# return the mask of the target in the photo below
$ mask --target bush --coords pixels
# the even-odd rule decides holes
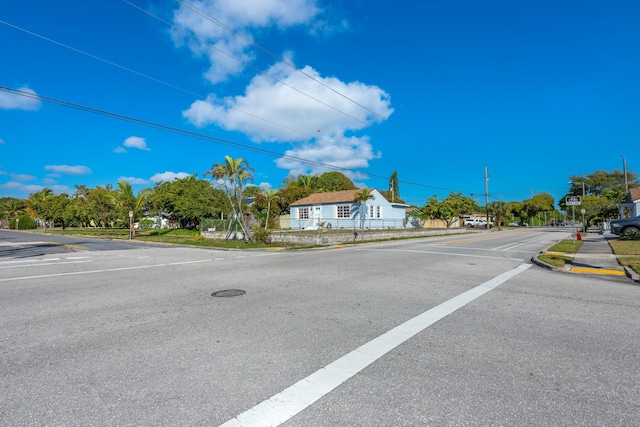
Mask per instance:
[[[634,240],[632,241],[640,240],[640,234],[637,230],[632,228],[632,229],[627,230],[624,234],[620,236],[619,240]]]
[[[251,230],[253,231],[253,236],[255,243],[262,244],[270,244],[271,242],[270,234],[268,231],[261,227],[255,227]]]
[[[15,218],[10,221],[9,228],[14,229],[26,230],[29,229],[36,229],[36,222],[31,218],[27,215],[22,215],[21,217]],[[16,222],[18,226],[16,229]]]

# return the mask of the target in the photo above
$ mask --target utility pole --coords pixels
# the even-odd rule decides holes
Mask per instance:
[[[490,230],[490,226],[489,203],[488,180],[488,169],[486,165],[485,165],[484,169],[485,179],[485,204],[487,215],[487,219],[486,228]]]
[[[626,160],[624,156],[622,157],[623,163],[624,178],[625,184],[625,191],[627,194],[629,190],[627,176],[626,164]]]

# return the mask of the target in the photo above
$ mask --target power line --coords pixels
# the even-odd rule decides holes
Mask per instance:
[[[361,172],[354,170],[285,154],[262,148],[248,145],[234,141],[206,135],[130,116],[75,103],[68,101],[29,92],[0,85],[0,90],[8,93],[57,105],[64,107],[87,112],[163,131],[191,138],[203,140],[265,155],[282,158],[325,168],[331,170],[349,172],[357,174],[363,174]],[[399,180],[400,183],[420,187],[453,192],[454,190],[441,187],[432,186],[408,181]],[[389,177],[367,173],[366,175],[374,178],[386,180]]]
[[[426,141],[447,153],[454,154],[447,148],[417,133],[405,128],[353,99],[301,69],[297,68],[294,64],[257,43],[190,3],[183,0],[176,0],[180,3],[185,5],[199,15],[215,24],[276,60],[324,87],[334,93],[356,105],[373,115],[392,124],[410,134]],[[218,48],[210,43],[197,37],[191,33],[167,21],[127,0],[121,0],[125,3],[129,5],[172,28],[180,30],[192,39],[210,47],[218,52],[236,60],[255,71],[259,74],[270,78],[290,88],[295,91],[304,95],[362,124],[370,126],[368,122],[362,120],[332,106],[300,90],[276,77],[262,71],[230,53]],[[423,150],[425,148],[417,144],[417,146],[406,140],[383,130],[373,128],[377,131],[387,135],[412,147]],[[452,159],[432,152],[430,153],[449,161],[456,162]]]

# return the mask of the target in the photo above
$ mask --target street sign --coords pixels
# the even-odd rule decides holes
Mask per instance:
[[[584,214],[586,213],[586,211],[583,207],[583,209],[581,209],[581,213]]]
[[[133,218],[133,211],[129,211],[129,217],[132,218]]]
[[[579,206],[581,203],[581,196],[567,196],[566,199],[566,205],[569,206]]]

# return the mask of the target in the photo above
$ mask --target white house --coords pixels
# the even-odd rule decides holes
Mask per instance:
[[[383,228],[403,228],[406,224],[406,209],[408,205],[388,202],[376,189],[371,189],[372,199],[361,204],[354,201],[357,194],[361,189],[324,193],[316,193],[292,203],[290,209],[290,221],[291,229],[317,229],[320,224],[325,228],[335,228],[358,229],[362,227],[370,229]]]
[[[640,188],[630,188],[625,200],[620,207],[620,212],[621,218],[625,218],[634,217],[640,215]]]

